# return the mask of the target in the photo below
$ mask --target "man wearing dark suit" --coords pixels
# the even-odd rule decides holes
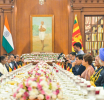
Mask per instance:
[[[84,70],[86,69],[84,68],[86,67],[82,66],[83,55],[79,54],[81,55],[77,55],[76,57],[76,61],[72,63],[72,71],[74,75],[81,75]]]
[[[85,66],[82,65],[83,56],[85,55],[81,54],[79,55],[77,55],[76,58],[76,62],[72,63],[72,68],[73,66],[72,71],[75,76],[76,75],[81,75],[85,70],[86,69]],[[92,64],[93,69],[94,67],[94,65]]]
[[[17,69],[18,68],[18,64],[17,59],[18,61],[18,56],[14,56],[14,60],[16,68]]]
[[[18,56],[20,55],[16,56],[17,65],[19,66],[20,64],[22,66],[21,58]]]
[[[13,71],[15,67],[17,70],[17,65],[15,61],[14,60],[14,56],[15,55],[11,54],[10,53],[9,58],[11,62],[10,61],[9,65],[12,69]]]
[[[7,62],[5,65],[7,69],[8,73],[9,71],[9,66],[10,68],[12,67],[8,64],[11,62],[10,57],[8,57]],[[13,71],[13,70],[12,69],[12,71]]]

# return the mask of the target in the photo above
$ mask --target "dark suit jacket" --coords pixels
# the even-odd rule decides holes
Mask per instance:
[[[14,62],[14,67],[15,65],[16,69],[18,69],[18,65],[17,62]]]
[[[75,67],[73,67],[72,71],[74,75],[80,75],[81,77],[81,75],[85,70],[86,69],[84,65],[83,67],[82,63],[80,66],[79,64],[79,69],[76,71]],[[95,65],[91,64],[93,68],[95,67],[93,66]]]
[[[81,75],[85,70],[86,69],[84,65],[83,67],[82,63],[80,66],[79,64],[79,69],[77,71],[74,66],[72,69],[72,71],[74,75]]]
[[[72,64],[70,63],[69,63],[66,65],[70,67],[70,70],[72,68]]]
[[[18,62],[17,63],[17,64],[22,66],[22,62],[20,61]]]

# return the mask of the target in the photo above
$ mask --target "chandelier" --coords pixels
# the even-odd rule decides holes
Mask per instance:
[[[44,4],[44,0],[39,0],[39,4],[42,5]]]

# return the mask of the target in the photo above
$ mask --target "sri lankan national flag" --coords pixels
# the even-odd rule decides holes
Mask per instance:
[[[82,46],[82,51],[83,49],[82,38],[81,34],[78,23],[77,16],[75,15],[74,25],[73,29],[72,40],[72,51],[74,51],[73,45],[75,44],[73,43],[80,42]]]

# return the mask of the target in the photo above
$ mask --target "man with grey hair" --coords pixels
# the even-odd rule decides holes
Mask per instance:
[[[17,69],[17,65],[14,60],[14,56],[15,55],[11,54],[9,56],[10,61],[9,65],[13,71],[14,70]]]
[[[96,73],[98,74],[96,78],[98,80],[95,81],[95,85],[98,86],[104,86],[104,48],[101,48],[99,51],[99,59],[100,57],[99,62],[102,67],[99,72],[100,73]]]

